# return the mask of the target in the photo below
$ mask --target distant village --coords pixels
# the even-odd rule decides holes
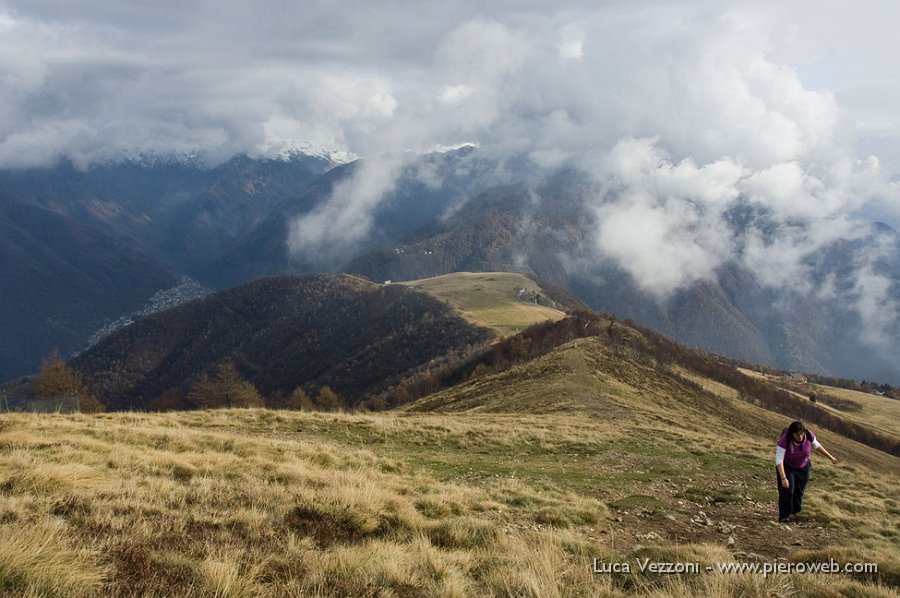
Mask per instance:
[[[133,323],[142,317],[174,307],[194,299],[208,295],[212,291],[189,277],[183,275],[177,285],[171,288],[158,291],[152,296],[141,310],[130,313],[108,323],[91,336],[83,350],[87,350],[109,335]]]

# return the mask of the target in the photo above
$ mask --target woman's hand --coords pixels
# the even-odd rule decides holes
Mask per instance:
[[[814,450],[818,452],[831,460],[833,464],[837,464],[837,459],[829,452],[822,446],[820,446]]]
[[[789,489],[789,482],[787,478],[785,477],[781,479],[781,484],[784,489]]]

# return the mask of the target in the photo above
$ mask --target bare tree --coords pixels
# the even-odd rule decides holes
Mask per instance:
[[[37,379],[36,391],[38,398],[61,401],[67,399],[74,399],[78,409],[83,412],[100,412],[105,411],[105,407],[94,395],[90,393],[79,372],[68,366],[56,350],[43,360],[42,367]]]
[[[315,409],[323,411],[336,411],[343,407],[344,405],[342,398],[327,385],[321,388],[314,401]]]
[[[212,379],[204,375],[192,388],[188,396],[189,401],[197,407],[202,409],[225,408],[240,408],[259,407],[263,406],[263,399],[252,384],[241,377],[233,363],[225,362],[217,366],[215,375]]]

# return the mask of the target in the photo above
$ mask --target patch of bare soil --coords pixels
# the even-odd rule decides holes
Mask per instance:
[[[611,507],[606,529],[596,535],[598,539],[618,550],[630,549],[637,545],[705,543],[722,545],[732,552],[737,560],[790,560],[793,551],[841,544],[846,537],[844,530],[830,528],[817,521],[815,512],[800,512],[788,525],[777,522],[777,492],[773,475],[772,481],[755,476],[748,481],[731,480],[726,489],[712,480],[694,476],[687,484],[665,479],[640,488],[641,495],[607,494],[601,498]],[[763,496],[766,490],[770,490],[771,500],[764,501],[753,498]],[[813,480],[807,490],[807,496],[817,491]],[[650,497],[654,500],[651,505],[642,505]],[[648,496],[645,501],[636,500],[636,496]]]

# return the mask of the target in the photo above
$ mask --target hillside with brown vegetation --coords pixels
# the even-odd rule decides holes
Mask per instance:
[[[344,275],[266,278],[144,318],[114,334],[71,362],[82,373],[91,392],[111,410],[191,408],[188,396],[191,388],[209,373],[226,363],[232,364],[241,378],[254,385],[263,396],[273,398],[289,395],[299,388],[314,397],[326,385],[343,398],[345,406],[352,406],[362,397],[382,390],[425,362],[489,339],[489,331],[471,326],[444,304],[427,295],[399,286],[382,286]]]

